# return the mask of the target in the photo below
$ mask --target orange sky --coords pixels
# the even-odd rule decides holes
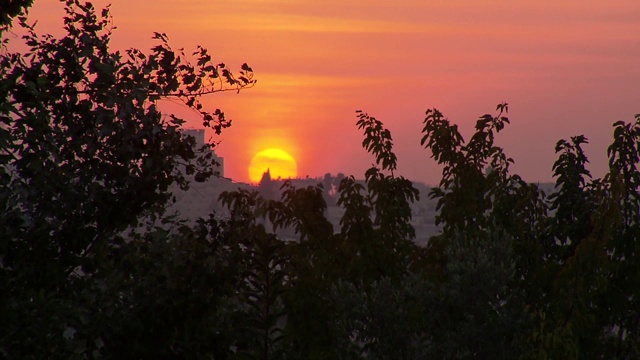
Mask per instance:
[[[513,170],[529,181],[550,181],[556,140],[583,133],[591,140],[586,149],[594,175],[601,176],[606,168],[606,148],[612,136],[611,124],[618,120],[632,121],[640,106],[640,0],[525,1],[383,0],[134,0],[93,1],[98,8],[110,3],[116,29],[113,39],[113,49],[137,48],[149,50],[153,31],[168,33],[172,46],[190,51],[197,45],[205,46],[215,58],[237,69],[244,61],[253,67],[258,83],[255,88],[237,94],[216,94],[204,102],[223,109],[234,125],[222,134],[217,152],[225,158],[225,175],[239,181],[248,181],[247,167],[254,153],[274,146],[290,152],[297,159],[299,175],[320,176],[327,172],[353,174],[360,178],[373,160],[361,147],[361,136],[355,126],[355,109],[360,109],[383,121],[393,134],[401,175],[435,185],[439,179],[439,170],[419,143],[425,109],[436,107],[460,126],[467,138],[478,116],[493,111],[500,101],[509,102],[512,124],[499,136],[499,143],[516,162]],[[63,6],[55,0],[36,0],[30,18],[39,20],[39,32],[59,33]]]

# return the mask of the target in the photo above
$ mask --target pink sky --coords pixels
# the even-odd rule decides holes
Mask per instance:
[[[207,99],[206,103],[223,109],[234,125],[222,134],[217,152],[225,158],[225,175],[242,182],[248,179],[247,167],[254,153],[269,147],[279,147],[296,157],[300,176],[342,172],[360,177],[373,160],[360,146],[362,138],[355,126],[355,110],[360,109],[383,121],[393,134],[400,174],[415,180],[436,184],[441,176],[429,153],[418,145],[425,110],[434,106],[459,125],[467,139],[478,117],[494,110],[499,101],[509,102],[511,123],[497,141],[516,162],[513,170],[529,181],[550,181],[556,140],[584,133],[591,140],[586,149],[594,176],[602,176],[606,170],[606,149],[612,137],[611,124],[618,120],[631,121],[640,110],[640,6],[639,0],[526,1],[324,0],[170,0],[102,1],[93,1],[99,9],[110,2],[116,30],[113,39],[113,49],[139,48],[149,50],[153,31],[168,33],[172,46],[191,52],[197,44],[206,47],[214,57],[236,69],[245,61],[253,67],[258,83],[255,88],[237,94],[217,94]],[[39,19],[38,32],[60,33],[62,5],[55,0],[36,0],[30,19]]]

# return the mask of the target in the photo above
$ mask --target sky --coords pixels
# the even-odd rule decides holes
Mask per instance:
[[[297,160],[298,175],[315,177],[340,172],[361,178],[375,160],[361,147],[362,133],[355,127],[357,109],[381,120],[393,135],[399,175],[433,185],[440,180],[440,169],[420,143],[425,110],[435,107],[459,127],[466,140],[471,136],[476,119],[487,113],[494,114],[497,103],[508,102],[511,125],[498,135],[497,143],[516,161],[511,170],[530,182],[551,182],[556,141],[583,133],[590,141],[585,148],[593,175],[600,178],[607,170],[606,148],[612,140],[612,124],[620,119],[631,123],[640,106],[640,0],[523,0],[519,1],[493,0],[321,0],[101,0],[93,2],[99,9],[110,3],[115,27],[112,50],[135,48],[148,51],[154,44],[153,32],[167,33],[171,45],[191,53],[198,44],[208,49],[215,59],[237,70],[245,61],[253,68],[258,85],[241,93],[217,93],[203,100],[206,105],[222,109],[234,125],[212,140],[221,142],[215,151],[225,159],[225,175],[237,181],[248,181],[248,167],[254,154],[269,148],[281,148]],[[62,4],[53,0],[36,0],[29,19],[38,20],[38,33],[61,33]],[[196,127],[201,123],[186,112],[190,126]]]

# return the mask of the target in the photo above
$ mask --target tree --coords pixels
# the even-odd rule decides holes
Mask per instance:
[[[383,296],[377,290],[381,283],[375,281],[373,287],[345,284],[333,299],[344,320],[335,324],[344,357],[387,358],[394,356],[379,333],[383,329],[396,326],[387,319],[393,318],[404,324],[402,332],[410,335],[425,352],[415,353],[415,342],[396,341],[395,356],[461,358],[485,357],[510,358],[581,358],[585,357],[634,358],[638,352],[636,289],[632,284],[638,273],[635,234],[638,222],[637,197],[639,183],[636,169],[639,156],[639,124],[614,123],[614,142],[608,149],[611,171],[602,179],[589,180],[588,161],[580,145],[587,141],[582,135],[559,141],[556,150],[559,157],[553,168],[557,180],[555,189],[548,197],[533,184],[528,184],[508,171],[511,160],[493,142],[495,133],[501,131],[510,120],[502,115],[507,109],[506,104],[500,104],[498,116],[484,115],[477,121],[476,131],[467,144],[452,124],[437,110],[428,110],[425,122],[423,143],[432,150],[433,157],[443,165],[443,180],[431,195],[438,200],[439,220],[444,226],[444,233],[432,238],[426,252],[427,260],[420,273],[429,284],[421,302],[414,303],[404,280],[383,286]],[[428,319],[430,324],[424,327],[402,320],[407,317]],[[352,201],[357,198],[354,193],[346,197]]]
[[[340,231],[336,233],[326,217],[326,191],[321,184],[296,189],[289,180],[283,183],[280,200],[266,199],[255,192],[240,191],[222,194],[221,198],[234,215],[247,220],[243,227],[248,238],[252,238],[255,217],[263,217],[273,226],[274,232],[281,228],[292,228],[299,238],[299,242],[287,242],[282,251],[287,260],[283,263],[287,281],[281,300],[285,307],[286,321],[285,332],[289,357],[302,359],[338,357],[329,325],[337,315],[327,298],[338,281],[361,282],[369,286],[374,282],[385,277],[397,280],[406,272],[412,261],[414,231],[410,224],[411,217],[410,204],[419,195],[409,180],[394,176],[393,172],[396,168],[396,158],[392,151],[392,141],[390,133],[379,120],[358,111],[358,125],[366,135],[362,146],[376,157],[376,165],[366,172],[366,188],[352,177],[343,177],[337,191],[338,205],[345,208]],[[258,242],[246,242],[250,253],[266,248]],[[267,279],[267,271],[262,271],[262,279]]]
[[[640,217],[638,206],[640,180],[636,170],[640,155],[640,115],[634,124],[614,123],[614,141],[609,148],[610,171],[603,179],[591,179],[582,145],[588,140],[581,135],[557,142],[558,159],[554,164],[555,187],[549,195],[508,170],[513,161],[493,141],[509,122],[506,104],[499,104],[496,116],[488,114],[478,118],[473,136],[465,143],[456,126],[435,109],[427,111],[422,142],[443,167],[442,182],[430,195],[437,200],[443,232],[431,239],[426,249],[413,246],[410,203],[417,195],[409,182],[393,175],[397,165],[390,132],[376,119],[359,111],[357,124],[364,132],[363,146],[376,158],[376,165],[366,172],[364,182],[344,176],[337,189],[337,205],[345,208],[338,232],[325,220],[326,194],[322,185],[296,189],[286,182],[280,200],[261,200],[257,193],[244,202],[258,205],[249,213],[267,218],[276,228],[292,226],[301,241],[284,243],[286,289],[283,293],[287,358],[383,359],[388,358],[538,358],[635,358],[638,354],[638,254],[637,230]]]
[[[93,357],[150,359],[165,358],[185,358],[194,359],[227,358],[231,347],[237,345],[243,330],[237,327],[238,296],[236,292],[242,283],[245,254],[241,244],[237,242],[233,232],[233,224],[229,221],[219,221],[213,214],[205,219],[201,219],[194,225],[188,225],[185,221],[165,219],[162,224],[154,225],[144,231],[130,234],[127,242],[121,246],[109,249],[108,260],[102,263],[88,283],[83,305],[89,323],[75,329],[74,340],[96,339],[101,346],[91,351]],[[96,342],[88,342],[84,345],[90,348]]]
[[[330,173],[326,173],[322,179],[322,183],[324,192],[325,201],[328,205],[333,206],[335,205],[335,194],[336,192],[334,188],[335,183],[335,179]]]
[[[34,0],[8,0],[3,3],[2,8],[2,12],[0,12],[0,34],[9,27],[12,23],[13,19],[19,15],[24,14],[28,9],[33,4]]]
[[[222,111],[206,109],[198,100],[203,96],[221,91],[237,91],[255,85],[252,69],[244,63],[237,77],[222,63],[215,64],[205,48],[199,47],[194,54],[196,64],[191,64],[185,54],[170,48],[166,34],[155,33],[158,44],[147,54],[134,48],[123,53],[109,49],[111,29],[108,7],[97,14],[91,3],[67,0],[64,20],[66,35],[58,39],[48,35],[40,37],[23,16],[18,24],[26,30],[25,43],[31,50],[26,54],[4,52],[0,54],[0,194],[0,272],[2,293],[11,295],[0,300],[2,323],[7,324],[0,333],[0,353],[14,357],[47,357],[55,351],[60,355],[89,352],[98,339],[81,339],[82,331],[90,321],[88,310],[83,307],[94,277],[104,270],[112,249],[125,246],[124,230],[134,228],[144,219],[158,219],[171,197],[169,186],[175,183],[185,190],[190,174],[202,181],[213,174],[214,165],[210,158],[197,156],[194,139],[183,136],[180,131],[183,120],[171,114],[165,115],[158,110],[158,103],[164,99],[177,99],[200,116],[204,124],[218,134],[231,124]],[[78,338],[86,343],[80,347]]]
[[[331,298],[341,315],[333,324],[340,338],[336,340],[340,347],[358,358],[472,358],[477,357],[516,358],[524,352],[517,336],[523,329],[524,312],[515,280],[517,257],[511,236],[503,227],[509,225],[509,230],[516,225],[502,219],[504,209],[521,185],[517,177],[509,177],[507,171],[510,160],[493,143],[494,131],[501,131],[508,118],[501,116],[507,104],[500,104],[498,117],[486,115],[477,120],[476,131],[469,143],[465,144],[455,125],[451,125],[436,109],[427,112],[423,141],[444,166],[441,187],[433,189],[432,196],[437,198],[441,212],[439,220],[444,224],[444,233],[432,239],[428,249],[409,248],[408,255],[413,262],[400,273],[386,274],[370,283],[354,281],[350,284],[341,283]],[[404,239],[413,239],[410,224],[410,208],[404,208],[409,197],[394,189],[392,180],[379,188],[388,190],[385,200],[373,206],[377,214],[390,214],[396,218],[380,227],[382,233],[398,228],[389,237],[399,244]],[[377,134],[390,139],[390,135],[380,130],[376,120],[365,116],[366,126],[365,136]],[[396,255],[403,253],[397,248],[382,247],[383,253]],[[388,148],[377,143],[371,148],[383,154]],[[526,214],[528,208],[510,206],[509,211],[519,209]],[[358,249],[366,253],[366,248],[380,245],[372,243]],[[368,178],[369,189],[376,177]],[[484,171],[489,163],[494,171]],[[375,242],[381,243],[377,236],[370,236]],[[392,169],[396,161],[391,161],[388,169]],[[395,338],[394,333],[404,334]],[[366,264],[376,263],[369,259]],[[366,175],[377,173],[371,170]]]

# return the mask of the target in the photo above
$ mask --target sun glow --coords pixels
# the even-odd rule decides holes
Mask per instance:
[[[294,158],[290,154],[283,150],[275,148],[270,148],[259,152],[253,157],[248,168],[249,174],[249,178],[252,183],[259,183],[264,173],[268,170],[272,179],[282,178],[283,179],[293,178],[297,176],[297,164]]]

